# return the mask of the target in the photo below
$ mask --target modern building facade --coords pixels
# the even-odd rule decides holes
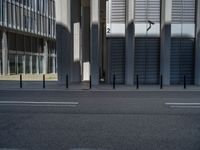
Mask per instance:
[[[159,84],[162,75],[164,85],[175,85],[182,84],[185,76],[188,84],[200,85],[200,0],[56,0],[57,36],[58,68],[59,80],[64,83],[65,77],[68,73],[71,82],[80,82],[89,80],[91,75],[92,84],[97,85],[103,82],[108,83],[112,83],[112,79],[115,74],[116,82],[122,84],[132,85],[136,83],[136,78],[138,75],[140,84]]]
[[[0,75],[25,74],[38,74],[43,73],[43,74],[56,72],[56,31],[55,8],[55,0],[0,0],[0,56]]]

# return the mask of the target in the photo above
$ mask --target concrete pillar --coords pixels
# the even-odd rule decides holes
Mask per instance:
[[[0,58],[0,77],[2,74],[2,60]]]
[[[26,56],[24,55],[22,56],[23,66],[23,73],[25,76],[26,72]]]
[[[90,54],[91,65],[91,69],[92,85],[98,85],[99,83],[99,43],[100,37],[99,39],[100,19],[100,0],[90,0],[90,5],[91,9],[90,13],[91,19],[91,24],[90,29],[91,29],[90,45],[91,49]]]
[[[197,0],[196,9],[197,7],[196,14],[197,12],[196,17],[196,40],[195,44],[196,42],[195,49],[195,83],[196,85],[200,85],[200,1],[198,0]]]
[[[30,57],[29,55],[29,62],[30,74],[33,74],[33,69],[32,60],[33,60],[31,55]]]
[[[56,58],[55,57],[51,58],[53,59],[52,62],[52,73],[55,74],[56,72]]]
[[[36,74],[40,74],[39,65],[39,55],[37,53],[36,58]]]
[[[81,80],[81,64],[80,45],[81,33],[80,29],[81,23],[81,1],[79,0],[72,0],[71,3],[71,8],[74,8],[71,11],[71,22],[72,40],[72,51],[71,55],[72,59],[71,66],[71,81],[74,82],[80,82]]]
[[[72,43],[71,24],[71,8],[72,10],[71,4],[71,0],[55,0],[56,8],[56,37],[57,35],[56,39],[57,45],[56,43],[57,55],[58,73],[58,79],[60,83],[65,83],[65,78],[67,74],[69,75],[69,79],[71,82],[71,75],[70,75],[72,55],[71,50],[72,52]]]
[[[44,43],[43,47],[44,45],[43,50],[44,48],[43,55],[43,74],[47,74],[48,72],[48,43],[45,39],[44,41]]]
[[[134,0],[126,0],[126,32],[126,53],[125,70],[125,83],[128,85],[133,85],[134,83],[134,61],[135,43],[135,34],[134,17]]]
[[[21,73],[19,70],[19,56],[17,55],[15,55],[15,73],[17,74]],[[9,71],[10,69],[10,64],[9,66]]]
[[[7,35],[6,31],[3,31],[2,34],[2,73],[3,75],[7,75],[8,73],[8,48]]]
[[[160,74],[163,75],[163,84],[166,85],[170,85],[170,64],[171,46],[171,30],[172,12],[172,0],[162,0],[161,7],[161,44],[160,61]]]
[[[81,55],[82,61],[81,59],[82,67],[82,80],[85,81],[89,81],[90,77],[90,21],[87,20],[90,20],[90,8],[88,5],[87,7],[83,7],[82,14],[82,20],[81,24],[82,32],[82,51]]]

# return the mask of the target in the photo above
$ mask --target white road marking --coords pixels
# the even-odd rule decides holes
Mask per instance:
[[[169,106],[172,108],[200,108],[200,106]]]
[[[200,103],[165,103],[165,105],[169,106],[171,108],[192,108],[199,109],[200,107]]]
[[[0,106],[14,106],[29,107],[75,107],[80,104],[78,103],[80,102],[34,102],[30,101],[32,102],[22,101],[0,101]]]
[[[190,105],[195,106],[200,106],[200,103],[164,103],[167,105],[173,105],[186,106],[192,106]]]

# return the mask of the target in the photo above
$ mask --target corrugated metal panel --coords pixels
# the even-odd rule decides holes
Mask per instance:
[[[171,49],[171,84],[183,84],[184,80],[184,75],[186,76],[188,85],[189,84],[194,84],[194,59],[195,61],[194,54],[194,39],[188,39],[172,38]]]
[[[121,84],[125,83],[125,39],[123,38],[113,38],[108,41],[110,41],[109,46],[110,44],[110,69],[111,67],[110,81],[112,82],[113,75],[116,75],[116,83]]]
[[[112,7],[111,12],[111,23],[125,23],[126,17],[126,0],[112,0],[111,3]]]
[[[135,57],[135,78],[138,74],[139,76],[139,80],[140,84],[157,84],[159,83],[160,65],[160,38],[136,38],[136,42]]]
[[[172,23],[194,23],[195,21],[195,14],[196,4],[196,0],[172,0]]]
[[[160,0],[135,0],[135,22],[145,22],[149,20],[155,23],[159,23],[160,21]]]

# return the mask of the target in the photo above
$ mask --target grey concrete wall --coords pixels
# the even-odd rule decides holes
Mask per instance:
[[[70,75],[71,69],[71,62],[72,56],[71,58],[72,45],[71,38],[72,40],[71,25],[71,11],[72,7],[71,6],[71,0],[55,0],[56,8],[56,23],[57,41],[56,45],[57,53],[58,74],[58,79],[60,83],[65,83],[65,77],[68,73],[69,77],[69,78],[71,82],[71,73]]]
[[[80,0],[56,0],[56,19],[57,25],[56,23],[57,39],[57,51],[58,75],[58,79],[61,83],[65,83],[66,76],[68,73],[70,82],[80,82],[81,78],[80,74],[81,74],[80,52],[80,31],[81,11],[81,7]]]
[[[8,46],[7,35],[6,31],[3,31],[2,34],[2,40],[1,38],[2,42],[2,73],[3,75],[7,75],[8,73]]]
[[[91,68],[92,84],[94,85],[98,85],[99,83],[99,61],[100,63],[99,56],[99,42],[100,22],[100,0],[90,0],[90,4],[91,10],[90,14],[91,18],[90,21],[91,19],[90,33],[91,31],[90,37],[91,51],[90,55],[91,63]]]
[[[83,81],[89,81],[90,71],[90,7],[88,6],[82,7],[83,11],[82,12],[82,21],[81,23],[82,27],[81,25],[82,30],[81,51],[82,49],[81,55],[82,63],[81,61],[82,65],[82,77]]]
[[[171,30],[172,12],[172,0],[162,0],[161,3],[161,44],[160,61],[160,74],[163,75],[163,84],[166,85],[170,85],[170,64],[171,46]]]
[[[200,1],[198,0],[197,0],[196,7],[197,8],[196,13],[197,13],[196,16],[196,40],[195,44],[196,42],[195,49],[195,83],[196,85],[200,85]]]
[[[133,85],[134,83],[134,61],[135,43],[135,34],[134,17],[134,1],[132,0],[126,0],[126,18],[126,52],[125,69],[125,83],[128,85]]]
[[[47,74],[48,72],[48,44],[46,40],[44,40],[44,48],[43,57],[44,55],[43,62],[43,74]]]
[[[81,61],[80,52],[81,54],[80,44],[81,40],[80,42],[81,34],[80,33],[81,17],[81,1],[79,0],[72,0],[71,3],[71,8],[74,8],[71,11],[71,22],[72,40],[72,50],[71,57],[72,55],[71,70],[71,81],[74,82],[80,82],[81,80]]]

